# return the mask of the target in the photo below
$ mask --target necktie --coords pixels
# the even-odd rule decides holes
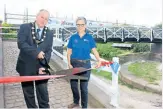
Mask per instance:
[[[41,35],[40,37],[39,32],[42,30],[38,29],[37,30],[37,34],[36,32],[37,38],[39,41],[40,39]]]

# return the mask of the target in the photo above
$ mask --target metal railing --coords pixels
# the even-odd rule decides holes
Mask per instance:
[[[95,40],[100,40],[104,42],[116,41],[123,42],[131,42],[129,41],[136,42],[142,42],[157,43],[161,43],[162,41],[162,32],[160,28],[145,28],[127,27],[96,27],[90,28],[90,27],[86,29],[87,32],[92,35]],[[57,33],[62,39],[62,41],[65,41],[65,39],[69,39],[69,38],[72,34],[76,33],[76,28],[74,27],[63,27],[58,29],[61,30],[58,33],[56,32],[53,34]],[[54,27],[53,29],[55,29]],[[57,28],[56,29],[57,31]]]
[[[158,43],[162,43],[162,29],[160,28],[145,28],[127,27],[88,27],[86,30],[88,33],[92,35],[95,40],[100,40],[104,42],[114,41],[125,42],[131,41],[134,42],[141,42]],[[71,27],[57,26],[50,29],[53,31],[54,37],[55,37],[62,40],[62,41],[66,42],[72,34],[76,33],[76,27]],[[2,36],[9,35],[17,35],[18,30],[19,32],[19,27],[0,27],[0,35],[4,35]]]

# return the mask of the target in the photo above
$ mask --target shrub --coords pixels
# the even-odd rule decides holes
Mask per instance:
[[[134,52],[146,52],[150,51],[150,44],[148,43],[137,43],[139,44],[134,44],[133,51]]]
[[[99,52],[100,56],[100,57],[108,59],[113,59],[111,58],[117,56],[122,53],[122,51],[120,49],[112,47],[111,44],[112,43],[108,43],[106,44],[97,44],[97,51]]]
[[[2,28],[2,33],[16,33],[18,32],[14,29],[8,28]],[[2,27],[12,27],[14,25],[10,24],[9,24],[5,22],[2,24]],[[8,34],[2,36],[5,36],[3,37],[11,38],[15,38],[17,36],[13,34],[14,35],[10,34],[12,35],[6,35]]]

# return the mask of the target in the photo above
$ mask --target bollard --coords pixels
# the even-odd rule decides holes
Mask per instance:
[[[112,60],[113,63],[109,65],[99,67],[97,72],[100,72],[101,70],[109,72],[113,73],[112,74],[112,81],[110,90],[111,90],[112,95],[111,96],[111,100],[110,104],[115,107],[117,107],[115,108],[119,107],[118,99],[119,100],[118,98],[119,96],[118,80],[119,70],[120,72],[119,58],[117,57],[113,57]]]
[[[113,95],[111,96],[111,100],[110,104],[114,106],[115,107],[119,107],[118,98],[119,98],[119,94],[118,81],[118,75],[120,70],[119,59],[118,57],[113,57],[112,62],[113,60],[113,64],[110,65],[110,66],[112,70],[111,69],[112,73],[112,91]]]

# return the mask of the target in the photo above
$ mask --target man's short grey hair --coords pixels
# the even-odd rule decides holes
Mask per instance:
[[[49,15],[50,17],[50,15],[49,11],[45,9],[41,9],[38,13],[37,15],[38,15],[42,12],[47,12]]]
[[[79,20],[83,20],[85,23],[86,25],[87,23],[87,21],[85,17],[78,17],[76,20],[76,24]]]

